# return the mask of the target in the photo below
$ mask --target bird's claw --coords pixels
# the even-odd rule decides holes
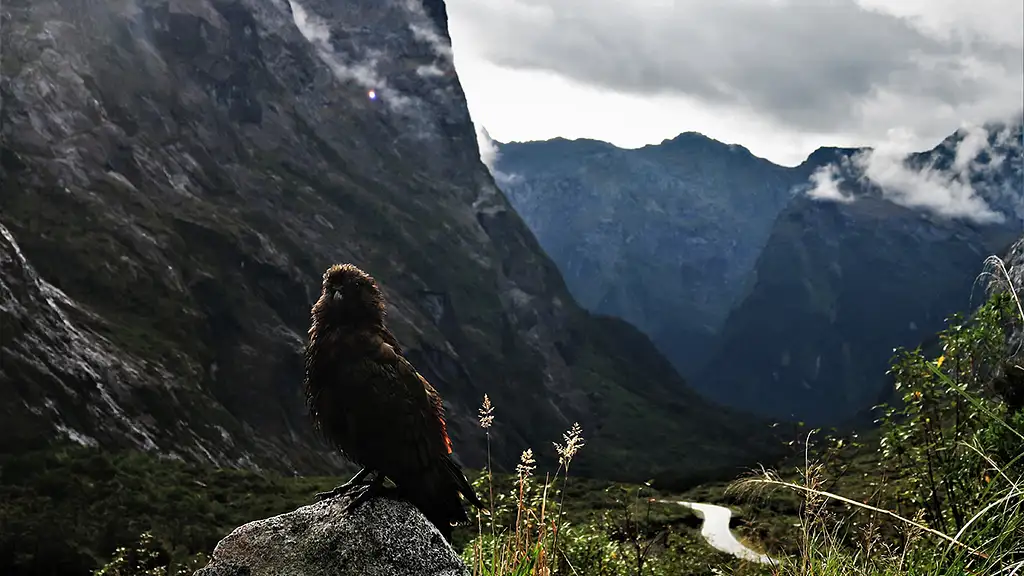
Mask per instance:
[[[392,491],[386,488],[383,484],[383,477],[358,487],[353,490],[354,494],[349,502],[343,507],[343,512],[347,513],[353,510],[363,503],[367,502],[372,498],[383,495]]]
[[[315,493],[315,499],[318,501],[334,498],[345,494],[355,487],[355,484],[350,483],[346,483],[326,492]]]
[[[343,484],[327,492],[316,493],[315,497],[317,501],[321,501],[341,496],[347,493],[358,486],[362,486],[366,484],[366,476],[370,474],[371,470],[363,468],[352,478]]]

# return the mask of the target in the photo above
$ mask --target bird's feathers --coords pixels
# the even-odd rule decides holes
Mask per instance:
[[[459,498],[460,493],[476,506],[484,508],[460,468],[452,459],[452,443],[447,431],[442,399],[436,390],[402,354],[402,349],[394,335],[384,324],[384,303],[378,287],[372,277],[352,265],[336,265],[325,271],[321,297],[312,308],[312,320],[305,356],[305,393],[308,407],[317,429],[348,458],[363,466],[379,471],[392,480],[402,494],[418,507],[448,538],[451,523],[469,521]]]
[[[447,424],[444,417],[443,401],[433,386],[403,357],[389,343],[381,342],[381,357],[385,362],[394,363],[397,367],[398,373],[403,382],[408,381],[408,385],[412,388],[420,387],[425,395],[439,427],[440,436],[448,454],[452,454],[452,444],[447,432]],[[416,384],[412,384],[415,378]]]

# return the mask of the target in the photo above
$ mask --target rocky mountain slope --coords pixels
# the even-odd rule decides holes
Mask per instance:
[[[963,172],[978,203],[950,199],[949,204],[926,211],[920,207],[940,196],[938,189],[916,198],[893,196],[913,188],[882,186],[888,182],[878,174],[878,160],[866,161],[867,150],[830,150],[813,155],[801,168],[815,173],[824,168],[839,176],[833,183],[844,201],[822,200],[798,193],[780,216],[750,278],[750,292],[727,320],[716,349],[704,371],[692,378],[706,395],[762,414],[820,424],[841,423],[876,403],[887,388],[886,372],[895,347],[915,347],[943,328],[946,317],[984,302],[984,283],[976,282],[987,256],[1002,253],[1022,233],[1024,189],[1020,124],[987,129],[994,160],[982,154]],[[965,136],[958,132],[930,151],[906,158],[907,176],[930,178],[952,190],[958,181],[951,173]],[[962,211],[959,215],[935,213],[941,209]]]
[[[743,289],[745,281],[769,235],[776,216],[788,202],[791,188],[801,182],[801,175],[755,156],[741,146],[731,146],[695,133],[686,133],[657,145],[627,151],[599,141],[559,139],[541,142],[499,144],[496,169],[511,176],[498,183],[559,267],[571,292],[586,309],[625,319],[647,333],[678,369],[691,373],[702,365],[709,347]]]
[[[480,163],[474,131],[452,63],[442,2],[287,0],[9,0],[0,9],[4,34],[0,122],[0,437],[4,449],[19,449],[64,437],[85,444],[144,447],[171,456],[241,466],[303,472],[338,470],[339,463],[313,435],[300,400],[301,348],[322,271],[332,262],[353,261],[376,275],[390,301],[389,321],[415,363],[446,397],[457,454],[470,466],[483,465],[485,440],[475,421],[481,397],[488,392],[497,407],[491,443],[498,465],[510,466],[528,445],[545,458],[563,430],[578,419],[588,440],[577,469],[586,474],[632,478],[671,473],[685,477],[748,461],[761,445],[744,418],[714,408],[694,395],[645,336],[620,320],[591,315],[576,306],[556,269]]]
[[[1024,204],[1019,123],[959,131],[934,149],[896,162],[863,149],[820,148],[798,167],[784,168],[750,155],[743,149],[691,134],[637,150],[622,150],[601,142],[556,140],[502,145],[496,168],[505,176],[499,183],[562,270],[571,289],[585,306],[629,320],[644,330],[702,393],[720,402],[773,417],[837,424],[874,403],[885,383],[884,376],[893,347],[913,344],[941,329],[945,316],[970,307],[972,284],[987,254],[1000,253],[1021,229]],[[950,196],[943,205],[941,186]]]

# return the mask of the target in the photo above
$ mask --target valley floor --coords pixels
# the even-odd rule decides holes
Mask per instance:
[[[234,528],[249,521],[283,513],[312,502],[314,493],[332,488],[342,480],[335,477],[288,477],[233,470],[205,468],[136,452],[113,453],[71,446],[58,449],[0,458],[0,573],[11,576],[54,573],[86,576],[109,560],[117,547],[132,546],[144,532],[152,533],[156,546],[175,562],[184,563],[196,555],[210,554],[217,542]],[[714,568],[737,566],[739,561],[710,547],[701,535],[702,519],[684,506],[653,504],[641,521],[643,537],[656,537],[691,565],[686,575],[711,575]],[[609,540],[625,549],[632,545],[622,530],[623,507],[640,492],[644,507],[648,505],[646,494],[659,495],[647,487],[573,478],[566,492],[566,517],[571,523],[590,526],[611,536]],[[467,546],[476,535],[476,528],[459,528],[454,539],[457,548]],[[510,482],[510,477],[496,477],[498,483]]]

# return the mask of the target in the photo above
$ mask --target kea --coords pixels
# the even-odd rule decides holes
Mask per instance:
[[[347,458],[362,468],[351,480],[329,492],[316,495],[322,499],[352,494],[344,510],[351,510],[372,497],[392,493],[416,506],[450,543],[453,527],[469,522],[459,494],[479,509],[486,510],[452,456],[452,442],[448,437],[441,396],[404,356],[397,339],[385,325],[385,300],[374,278],[350,263],[331,266],[323,275],[321,296],[313,306],[305,356],[304,390],[307,406],[316,429]],[[395,488],[384,488],[385,478],[391,480]]]

